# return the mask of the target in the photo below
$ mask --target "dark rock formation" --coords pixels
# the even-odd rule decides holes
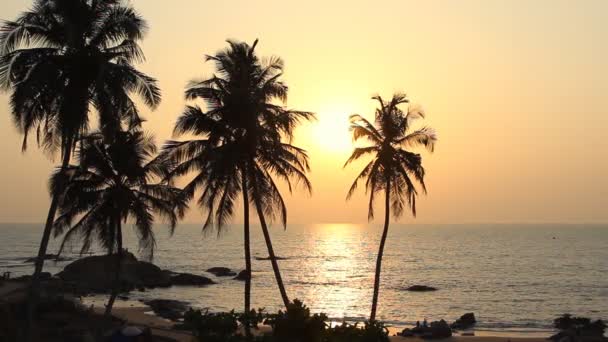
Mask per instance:
[[[206,270],[206,272],[210,273],[216,276],[221,277],[236,276],[236,273],[230,269],[225,267],[213,267],[211,268]]]
[[[233,279],[237,280],[246,281],[246,280],[251,278],[251,276],[247,270],[243,270],[238,273],[238,275]]]
[[[175,273],[171,275],[170,280],[171,284],[177,286],[200,286],[213,284],[216,283],[209,278],[203,276],[186,273]]]
[[[113,287],[115,279],[116,255],[103,255],[86,257],[75,261],[67,265],[62,272],[56,275],[62,280],[74,283],[77,288],[85,292],[104,293]],[[154,264],[142,261],[138,261],[133,254],[127,252],[123,254],[120,279],[124,291],[146,287],[150,288],[157,287],[167,287],[171,285],[170,277],[158,267]]]
[[[155,300],[144,301],[144,305],[145,304],[151,307],[155,314],[161,317],[172,320],[176,320],[182,318],[184,313],[189,307],[187,302],[173,300],[157,299],[153,299]]]
[[[452,330],[448,324],[445,320],[431,322],[427,327],[425,320],[425,325],[418,326],[414,328],[410,329],[406,328],[400,333],[398,335],[406,337],[417,336],[427,339],[438,339],[447,338],[452,336]]]
[[[463,315],[453,323],[451,324],[451,328],[454,329],[460,330],[467,329],[471,327],[476,324],[476,319],[474,313],[466,313]]]
[[[407,288],[406,289],[407,291],[418,292],[422,292],[437,291],[437,288],[431,287],[432,286],[420,285],[414,285]]]

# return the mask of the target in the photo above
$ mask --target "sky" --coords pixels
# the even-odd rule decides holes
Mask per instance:
[[[318,120],[297,129],[295,144],[309,151],[312,169],[310,176],[314,188],[312,196],[297,190],[291,196],[285,191],[291,223],[367,223],[367,200],[362,192],[346,203],[345,194],[362,164],[341,168],[352,148],[347,119],[353,112],[372,118],[375,105],[371,98],[375,93],[387,97],[398,90],[407,93],[412,103],[422,106],[428,117],[421,123],[435,128],[440,136],[434,154],[422,151],[428,194],[419,198],[417,219],[405,214],[398,223],[608,222],[605,206],[608,189],[608,112],[605,99],[608,92],[608,1],[520,0],[429,0],[421,1],[387,0],[370,1],[314,0],[291,2],[277,0],[243,1],[218,1],[184,0],[166,1],[134,0],[130,2],[149,23],[149,31],[142,44],[147,60],[137,67],[158,79],[164,95],[162,105],[152,113],[145,108],[146,130],[154,133],[159,144],[170,138],[174,122],[186,104],[182,93],[188,80],[212,75],[213,67],[202,58],[226,47],[226,38],[250,42],[259,37],[258,52],[261,56],[279,55],[286,63],[284,78],[290,89],[287,107],[317,112]],[[58,159],[52,159],[34,147],[22,154],[20,136],[10,120],[7,93],[0,94],[0,161],[0,222],[43,222],[48,208],[47,179]],[[29,6],[30,0],[3,0],[0,4],[0,19],[11,19]],[[194,203],[184,222],[202,223],[202,214]],[[242,222],[239,210],[233,222]],[[377,223],[383,218],[379,207]]]

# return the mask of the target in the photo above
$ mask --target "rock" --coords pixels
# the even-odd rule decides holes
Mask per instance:
[[[439,321],[431,322],[429,327],[426,329],[429,329],[430,335],[431,336],[425,336],[423,333],[423,337],[437,339],[451,337],[452,335],[452,330],[448,324],[445,320],[441,320]]]
[[[450,326],[454,329],[460,330],[467,329],[471,327],[476,324],[476,319],[474,313],[466,313],[463,315],[453,323]]]
[[[398,335],[406,337],[418,336],[427,339],[440,339],[450,337],[452,336],[452,330],[448,324],[445,320],[431,322],[427,327],[426,322],[423,325],[417,326],[411,329],[406,328],[400,333]]]
[[[243,270],[238,273],[238,275],[233,279],[237,280],[246,281],[246,280],[251,278],[251,276],[247,270]]]
[[[437,288],[431,287],[432,286],[420,285],[414,285],[407,288],[406,289],[407,291],[418,292],[422,292],[437,291]]]
[[[204,276],[197,275],[186,273],[176,273],[171,276],[170,280],[172,285],[181,286],[200,286],[214,284],[215,282],[208,278]]]
[[[216,276],[221,277],[236,276],[236,273],[230,269],[225,267],[213,267],[211,268],[206,270],[206,272],[213,274]]]
[[[154,299],[155,300],[144,301],[144,305],[145,304],[151,307],[155,314],[163,318],[174,320],[178,319],[183,318],[183,314],[189,307],[187,302],[180,301],[176,300]]]
[[[64,270],[57,275],[61,279],[65,281],[73,282],[77,288],[86,291],[96,293],[105,293],[114,286],[116,262],[117,255],[103,255],[86,257],[75,261],[65,266]],[[155,287],[167,287],[171,285],[170,277],[157,266],[147,262],[137,260],[133,254],[125,252],[121,263],[121,273],[120,278],[123,291],[146,287],[150,288]]]

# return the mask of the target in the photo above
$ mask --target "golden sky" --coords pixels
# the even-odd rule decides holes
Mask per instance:
[[[341,169],[351,147],[347,129],[347,117],[354,112],[371,117],[375,105],[369,98],[376,93],[388,97],[395,91],[404,91],[428,113],[425,123],[437,129],[440,140],[434,154],[423,153],[429,194],[419,200],[417,223],[511,222],[608,222],[605,206],[608,187],[607,96],[608,80],[608,1],[512,0],[339,1],[333,0],[279,1],[132,0],[132,4],[149,21],[150,31],[142,46],[148,59],[140,68],[158,79],[163,91],[163,103],[155,112],[147,114],[146,129],[155,133],[159,143],[170,137],[174,121],[184,106],[183,89],[189,79],[210,75],[213,65],[204,63],[203,56],[224,48],[227,37],[250,42],[259,37],[258,52],[262,55],[280,55],[286,62],[285,80],[290,87],[289,107],[318,112],[318,122],[304,125],[297,133],[296,143],[310,151],[314,195],[299,193],[287,197],[290,222],[367,222],[366,198],[360,195],[345,203],[345,194],[360,166]],[[0,161],[0,222],[43,222],[48,207],[46,181],[54,163],[33,147],[23,155],[20,150],[21,139],[9,119],[6,93],[0,96]],[[0,4],[0,18],[11,19],[31,1],[3,0]],[[193,208],[186,218],[189,223],[201,222],[200,210]],[[408,215],[399,221],[412,222]],[[242,221],[239,213],[234,222]]]

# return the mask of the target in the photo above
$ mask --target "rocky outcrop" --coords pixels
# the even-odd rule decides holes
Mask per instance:
[[[104,293],[109,291],[114,285],[116,274],[117,255],[103,255],[86,257],[75,261],[65,266],[64,270],[56,275],[61,279],[65,281],[74,283],[78,289],[84,292]],[[168,274],[152,263],[137,260],[133,254],[125,252],[122,257],[120,278],[122,289],[126,291],[136,288],[146,287],[150,288],[157,287],[167,287],[171,285],[171,280]]]
[[[448,324],[445,320],[431,322],[429,325],[424,324],[411,329],[407,328],[397,335],[407,337],[414,336],[418,336],[427,339],[440,339],[447,338],[452,336],[452,330]]]
[[[407,291],[418,292],[425,292],[436,291],[439,289],[430,286],[422,285],[414,285],[407,288],[406,289]]]
[[[238,274],[234,279],[236,280],[245,281],[248,279],[252,278],[251,277],[250,273],[246,270],[243,270],[238,273]]]
[[[237,275],[235,272],[228,268],[224,267],[213,267],[211,268],[206,270],[206,272],[210,273],[218,277],[232,277]]]
[[[472,313],[466,313],[463,315],[453,323],[451,324],[451,328],[459,330],[468,329],[475,325],[476,321],[475,315],[471,312]]]
[[[186,273],[173,273],[170,277],[170,281],[172,285],[179,286],[201,286],[208,285],[216,283],[208,277]]]
[[[157,315],[163,318],[173,320],[177,320],[183,317],[184,312],[190,307],[187,302],[175,300],[157,299],[153,299],[155,300],[144,301],[144,304],[149,305],[153,312]]]

